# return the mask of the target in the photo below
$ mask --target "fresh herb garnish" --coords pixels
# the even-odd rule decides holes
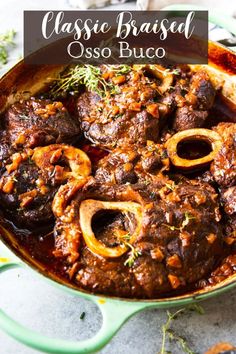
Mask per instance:
[[[185,211],[184,218],[184,219],[182,223],[181,227],[176,227],[173,225],[166,224],[162,224],[162,225],[167,227],[172,231],[177,230],[181,231],[189,224],[190,220],[196,219],[196,217],[192,216],[190,213],[186,212]]]
[[[123,75],[129,73],[131,71],[131,67],[127,65],[122,65],[123,64],[119,65],[112,65],[106,66],[108,70],[114,72],[116,76]]]
[[[134,247],[129,241],[130,241],[131,237],[130,233],[127,233],[119,237],[123,245],[130,249],[129,254],[129,256],[124,263],[125,267],[126,266],[132,267],[135,261],[141,254],[141,252]]]
[[[13,175],[12,179],[14,182],[18,182],[18,179],[14,176]]]
[[[83,320],[85,317],[86,313],[84,312],[82,312],[80,316],[80,320]]]
[[[185,218],[182,223],[182,228],[183,228],[189,224],[190,220],[196,219],[196,217],[192,216],[190,213],[186,212],[185,213]]]
[[[108,85],[110,86],[110,92],[109,90],[110,95],[115,95],[121,93],[121,91],[119,87],[119,86],[112,84]]]
[[[161,155],[161,159],[165,159],[168,158],[168,154],[167,150],[164,150]]]
[[[126,242],[125,241],[125,245],[129,247],[130,249],[129,256],[124,263],[125,267],[127,265],[130,267],[132,267],[136,259],[140,256],[141,256],[141,252],[133,247],[130,243]]]
[[[9,30],[4,34],[0,35],[0,63],[3,65],[7,63],[8,59],[8,48],[15,45],[14,41],[13,41],[16,34],[17,33],[13,30]]]
[[[31,165],[35,164],[34,163],[34,161],[30,158],[32,157],[28,156],[28,163]]]
[[[204,308],[200,305],[196,303],[189,305],[187,308],[188,311],[192,311],[197,313],[201,315],[205,314],[205,312]]]
[[[169,189],[173,191],[174,191],[175,187],[176,187],[174,181],[173,184],[167,183],[165,183],[165,186]]]
[[[185,338],[180,336],[171,330],[168,330],[168,332],[169,340],[172,341],[177,342],[185,353],[190,354],[197,354],[193,351],[192,351],[187,342]]]
[[[176,68],[172,70],[168,69],[165,70],[166,74],[167,76],[167,74],[180,75],[181,71],[179,68]]]
[[[162,326],[162,341],[161,348],[158,354],[167,354],[172,353],[166,350],[166,341],[168,337],[169,341],[174,341],[179,344],[184,353],[191,354],[195,354],[195,353],[189,346],[185,338],[177,334],[171,329],[170,328],[171,325],[173,320],[176,320],[179,315],[184,313],[187,311],[194,311],[201,315],[204,314],[204,310],[201,306],[197,304],[193,304],[185,308],[182,308],[174,313],[169,312],[171,311],[167,311],[167,319],[166,323]]]
[[[114,95],[121,92],[120,91],[119,87],[111,82],[107,81],[102,77],[102,73],[100,67],[87,64],[83,65],[77,65],[71,68],[66,72],[61,74],[61,76],[57,79],[55,83],[52,87],[50,91],[51,95],[55,96],[59,96],[71,91],[77,91],[80,84],[85,85],[87,89],[98,94],[101,97],[105,97],[108,90],[110,95]],[[124,74],[131,70],[130,66],[124,65],[111,65],[108,70],[114,71],[116,75]]]
[[[88,63],[84,65],[76,65],[75,67],[71,67],[66,73],[62,74],[56,81],[55,85],[51,88],[50,92],[53,96],[57,96],[62,95],[70,91],[77,90],[80,84],[86,85],[87,89],[98,94],[99,96],[103,97],[108,89],[111,88],[112,84],[108,82],[102,77],[101,70],[98,66],[89,65]]]
[[[30,117],[24,114],[19,114],[18,117],[20,120],[30,120]]]
[[[165,70],[157,68],[159,67],[155,65],[150,65],[150,67],[152,70],[159,71],[162,75],[166,76],[170,74],[177,75],[179,75],[181,72],[182,71],[178,68],[176,68],[172,70],[170,68],[166,68]]]
[[[156,197],[156,194],[153,190],[150,194],[150,198],[153,199],[157,198]]]
[[[216,174],[214,175],[224,177],[224,171],[221,169],[220,169],[214,173]]]
[[[168,227],[171,231],[180,230],[182,229],[180,228],[176,227],[173,225],[165,224],[161,224],[164,226]]]
[[[147,186],[150,185],[151,181],[146,179],[146,181],[145,179],[143,183]]]

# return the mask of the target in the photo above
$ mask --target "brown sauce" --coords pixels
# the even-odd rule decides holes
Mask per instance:
[[[69,279],[66,265],[61,258],[55,258],[53,254],[54,246],[53,224],[49,224],[42,228],[35,228],[34,232],[24,229],[20,229],[14,225],[14,220],[8,220],[8,216],[4,215],[5,219],[3,222],[7,229],[13,233],[18,243],[31,257],[39,262],[45,267],[47,271],[64,279]],[[215,265],[215,270],[207,277],[190,286],[186,287],[180,291],[175,291],[175,295],[181,294],[198,288],[202,288],[208,285],[215,285],[228,276],[236,273],[236,250],[231,250],[228,248]],[[110,237],[114,228],[122,223],[121,216],[116,214],[106,214],[93,221],[93,228],[98,239],[102,237],[105,244],[109,238],[109,244],[112,242],[116,243],[116,239]],[[221,121],[231,121],[235,122],[235,108],[218,95],[216,99],[213,107],[210,112],[210,117],[208,122],[209,128]],[[187,141],[178,146],[178,153],[181,158],[194,159],[200,158],[210,153],[211,148],[207,142],[197,142]],[[91,160],[93,165],[96,166],[99,160],[109,153],[105,150],[93,146],[88,140],[84,139],[78,146],[86,152]],[[71,96],[66,105],[68,110],[73,116],[74,103],[75,98]],[[202,170],[197,173],[198,177],[204,171]],[[229,253],[232,256],[229,261]]]

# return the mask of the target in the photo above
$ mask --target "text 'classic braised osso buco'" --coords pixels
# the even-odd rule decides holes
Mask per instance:
[[[104,64],[136,63],[140,64],[163,62],[167,64],[181,63],[186,64],[206,64],[208,47],[208,11],[187,11],[179,12],[173,11],[169,12],[165,11],[103,11],[24,11],[24,60],[30,64],[53,64],[86,63],[95,65]]]

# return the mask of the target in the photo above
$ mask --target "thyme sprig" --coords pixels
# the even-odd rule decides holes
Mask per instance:
[[[113,88],[114,88],[112,84],[108,82],[102,77],[101,70],[98,66],[89,65],[88,63],[84,65],[76,65],[75,67],[71,67],[66,73],[62,73],[60,77],[56,80],[55,85],[51,88],[50,93],[54,96],[59,96],[71,91],[75,90],[76,91],[81,84],[86,85],[87,89],[98,94],[99,96],[104,97],[107,90]]]
[[[117,76],[126,74],[130,72],[131,71],[131,67],[128,65],[123,64],[120,64],[116,65],[105,65],[106,69],[113,72]]]
[[[140,256],[141,256],[141,252],[139,250],[135,249],[136,248],[129,243],[127,242],[124,244],[130,248],[129,256],[124,263],[125,267],[126,266],[132,267],[136,259]]]
[[[20,120],[25,121],[32,119],[31,118],[25,114],[19,114],[18,117]]]
[[[172,191],[174,191],[174,190],[176,186],[174,181],[171,185],[171,183],[165,183],[165,186]]]
[[[180,336],[173,331],[172,330],[168,330],[168,334],[169,338],[170,341],[174,341],[178,343],[180,343],[179,344],[183,351],[184,352],[188,354],[195,354],[195,352],[191,350],[191,349],[186,341],[186,339],[185,338]]]
[[[205,313],[203,308],[199,305],[198,304],[194,304],[187,307],[179,309],[174,313],[169,312],[171,311],[167,311],[167,319],[166,323],[162,325],[162,341],[161,348],[158,354],[171,354],[171,352],[166,350],[166,342],[168,337],[169,341],[173,341],[179,344],[183,351],[184,352],[188,354],[196,354],[189,346],[185,338],[177,334],[170,328],[172,323],[172,321],[177,319],[179,315],[184,313],[187,311],[194,311],[201,315]]]
[[[184,216],[184,220],[182,221],[182,225],[180,227],[176,227],[173,225],[165,224],[163,223],[162,225],[167,227],[172,231],[178,230],[181,231],[189,224],[190,220],[193,220],[197,218],[193,216],[190,213],[186,212],[185,212]]]
[[[141,256],[141,252],[134,247],[129,241],[130,241],[131,237],[130,233],[123,234],[125,235],[120,236],[120,239],[123,245],[130,249],[129,254],[129,255],[124,264],[126,266],[132,267],[136,259],[140,256]]]
[[[159,71],[162,75],[166,76],[170,74],[176,75],[180,75],[181,71],[181,69],[177,68],[175,68],[171,70],[170,68],[166,68],[165,70],[161,69],[156,65],[151,64],[150,67],[152,69],[156,71]]]
[[[3,34],[1,34],[0,37],[0,62],[3,66],[4,65],[8,62],[8,48],[15,45],[14,40],[15,34],[16,36],[16,31],[15,31],[12,29]]]
[[[193,220],[197,218],[193,216],[189,213],[187,212],[185,212],[184,217],[185,217],[182,223],[182,228],[184,228],[189,224],[190,220]]]
[[[162,225],[167,227],[168,228],[172,231],[178,230],[182,230],[180,229],[182,228],[176,227],[173,225],[171,225],[163,223]]]
[[[106,81],[102,76],[101,68],[99,66],[95,66],[87,64],[83,65],[77,65],[73,67],[69,68],[68,72],[62,73],[50,90],[50,94],[54,96],[59,96],[71,91],[77,91],[80,85],[85,85],[88,90],[97,93],[101,97],[105,97],[108,90],[111,95],[119,93],[119,88],[110,81]],[[111,71],[115,72],[116,76],[127,73],[132,69],[127,65],[111,65],[106,67]]]

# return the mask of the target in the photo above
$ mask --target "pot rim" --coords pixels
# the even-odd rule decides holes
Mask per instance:
[[[161,306],[166,305],[171,306],[183,303],[187,303],[192,301],[201,300],[214,296],[231,289],[236,286],[236,274],[219,283],[214,286],[204,288],[200,290],[192,291],[182,295],[152,299],[144,299],[119,297],[101,294],[96,294],[77,287],[52,273],[46,271],[40,262],[30,259],[30,255],[27,256],[27,252],[22,249],[20,251],[20,246],[12,236],[6,235],[4,229],[0,224],[0,239],[6,246],[12,252],[25,264],[51,282],[55,285],[60,285],[65,290],[82,297],[90,299],[95,298],[103,298],[118,301],[136,302],[146,304],[153,304]],[[227,48],[223,45],[209,40],[209,63],[208,65],[216,68],[221,72],[225,73],[230,76],[236,76],[236,53],[232,50]],[[22,73],[22,68],[27,71],[27,67],[24,63],[24,60],[21,60],[3,75],[0,80],[0,94],[2,90],[1,86],[10,76],[13,81],[17,79],[17,75]],[[58,70],[63,70],[65,65],[47,65],[35,67],[43,67],[43,70],[47,71],[49,67]],[[5,95],[5,101],[0,103],[0,108],[3,103],[7,104],[7,100],[9,93],[7,90],[3,90]],[[14,90],[17,90],[17,85],[12,87],[11,88],[10,94],[14,94]],[[219,58],[224,54],[228,54],[228,56],[224,56],[224,61],[220,62]],[[29,66],[32,70],[32,66]]]

